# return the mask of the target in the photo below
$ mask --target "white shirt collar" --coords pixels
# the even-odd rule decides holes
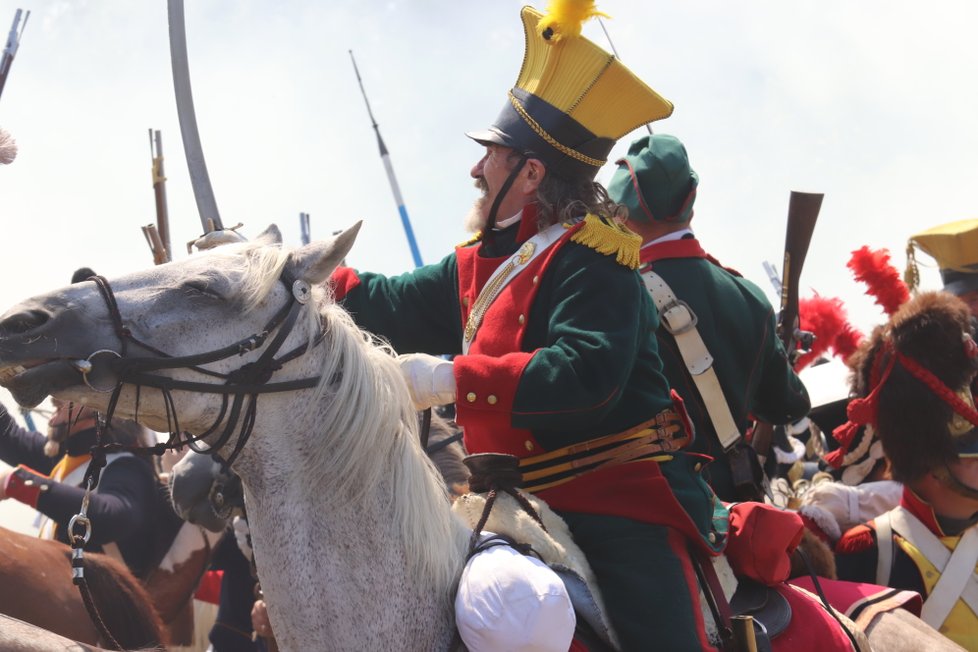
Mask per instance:
[[[502,230],[516,223],[521,219],[523,212],[522,208],[517,214],[511,217],[501,221],[497,221],[494,230]]]

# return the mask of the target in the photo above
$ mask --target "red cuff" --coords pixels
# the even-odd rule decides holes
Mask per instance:
[[[334,300],[339,301],[345,298],[350,291],[358,286],[361,282],[354,269],[347,267],[338,267],[331,275],[329,282],[333,289]]]
[[[194,595],[195,599],[216,605],[220,604],[220,590],[223,577],[223,570],[207,570],[201,580],[197,590]]]
[[[525,368],[534,354],[523,352],[515,352],[499,357],[478,354],[457,356],[454,360],[454,371],[457,389],[456,410],[458,424],[464,425],[467,420],[475,419],[484,420],[487,412],[499,415],[506,415],[506,424],[509,424],[518,385]]]
[[[18,465],[8,477],[4,489],[5,495],[29,506],[36,509],[42,485],[48,482],[49,478],[23,465]]]

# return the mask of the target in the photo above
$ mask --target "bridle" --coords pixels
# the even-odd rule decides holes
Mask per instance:
[[[266,393],[286,392],[315,387],[320,383],[320,376],[270,383],[274,373],[324,340],[326,331],[321,331],[312,344],[303,343],[283,354],[276,356],[295,326],[301,311],[311,298],[311,289],[308,283],[283,271],[279,279],[289,292],[289,301],[256,333],[222,348],[206,352],[182,356],[172,356],[136,338],[125,324],[110,284],[104,277],[97,275],[88,278],[95,283],[106,305],[121,347],[119,352],[103,349],[74,364],[93,391],[112,392],[104,421],[110,423],[123,387],[128,384],[136,387],[136,417],[137,421],[141,387],[157,388],[162,393],[170,436],[166,443],[142,449],[160,455],[164,450],[188,445],[194,452],[210,454],[228,470],[243,449],[252,433],[256,417],[258,395]],[[172,390],[179,390],[222,395],[221,411],[209,429],[197,436],[181,432],[172,394]],[[104,355],[115,356],[108,365],[117,376],[117,384],[110,389],[100,389],[89,382],[93,358]],[[259,358],[225,374],[201,367],[201,365],[244,355],[264,348]],[[178,379],[155,373],[167,369],[187,369],[215,378],[215,382],[197,382]],[[240,430],[232,452],[223,459],[217,453],[228,443],[236,427]],[[226,419],[226,424],[217,439],[205,449],[198,442],[214,433]],[[134,357],[129,356],[130,343],[154,355]]]

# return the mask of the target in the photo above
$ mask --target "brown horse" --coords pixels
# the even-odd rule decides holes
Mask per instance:
[[[0,614],[0,650],[7,652],[103,652],[104,648],[96,647],[75,641],[20,620]],[[160,648],[145,648],[142,652],[157,652]]]
[[[98,633],[85,607],[78,589],[71,581],[70,548],[58,542],[38,539],[0,527],[0,613],[13,617],[80,642],[94,645],[100,642]],[[153,647],[166,643],[160,618],[147,591],[124,564],[103,554],[85,553],[85,574],[95,603],[108,629],[125,649]],[[23,649],[17,647],[1,649]]]

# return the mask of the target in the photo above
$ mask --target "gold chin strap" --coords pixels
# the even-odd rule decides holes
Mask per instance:
[[[951,473],[950,469],[945,464],[933,470],[933,474],[947,487],[958,494],[973,500],[978,500],[978,488],[972,487],[964,483]]]

